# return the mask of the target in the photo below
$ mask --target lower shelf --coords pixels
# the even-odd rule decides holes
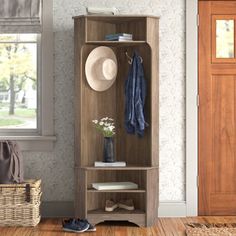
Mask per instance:
[[[87,217],[89,221],[93,224],[96,224],[105,221],[127,221],[132,222],[140,226],[145,226],[145,221],[146,215],[144,211],[138,209],[131,211],[126,210],[122,209],[117,209],[111,212],[107,212],[102,209],[96,209],[98,210],[94,210],[88,211]]]

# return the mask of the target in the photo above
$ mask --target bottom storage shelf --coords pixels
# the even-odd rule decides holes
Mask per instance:
[[[91,171],[81,168],[77,173],[77,177],[80,181],[78,182],[80,187],[77,189],[75,206],[76,208],[75,215],[79,218],[87,218],[93,225],[106,221],[128,221],[136,224],[140,226],[152,226],[158,217],[158,169],[156,168],[145,170],[136,170],[122,171],[118,170],[112,171]],[[131,190],[105,190],[99,191],[91,188],[92,183],[101,183],[105,182],[133,182],[138,184],[139,189]],[[115,204],[127,200],[132,200],[134,207],[137,210],[132,211],[121,209],[119,208],[111,212],[106,212],[105,208],[107,200],[112,200]]]
[[[136,224],[140,226],[145,226],[145,219],[146,215],[144,211],[137,209],[136,209],[132,211],[121,209],[117,209],[111,212],[104,211],[103,209],[95,209],[97,210],[92,210],[88,211],[87,217],[89,221],[93,224],[95,224],[106,221],[128,221]]]

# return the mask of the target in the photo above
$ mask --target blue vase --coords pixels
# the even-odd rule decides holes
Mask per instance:
[[[103,162],[105,162],[110,163],[115,162],[114,147],[114,139],[111,137],[104,137],[104,141],[103,158]]]

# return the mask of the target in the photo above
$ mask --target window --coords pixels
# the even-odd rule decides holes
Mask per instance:
[[[234,58],[234,20],[216,20],[216,58]]]
[[[51,150],[55,139],[54,132],[54,122],[53,117],[54,113],[53,104],[53,96],[54,92],[53,85],[53,41],[52,6],[53,0],[2,0],[1,4],[0,19],[0,139],[8,139],[19,140],[24,150]]]
[[[11,129],[12,131],[27,130],[38,132],[40,128],[40,115],[39,102],[38,98],[40,85],[40,52],[40,35],[36,34],[0,34],[0,112],[0,129]]]
[[[212,38],[211,36],[212,44],[212,63],[235,63],[236,61],[236,54],[235,50],[236,34],[235,27],[236,17],[233,15],[212,15]]]

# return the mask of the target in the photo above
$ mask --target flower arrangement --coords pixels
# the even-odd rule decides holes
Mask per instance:
[[[113,137],[115,135],[115,131],[114,120],[110,118],[106,117],[101,119],[99,120],[101,121],[97,120],[92,120],[92,121],[94,124],[96,129],[102,133],[104,137]]]

